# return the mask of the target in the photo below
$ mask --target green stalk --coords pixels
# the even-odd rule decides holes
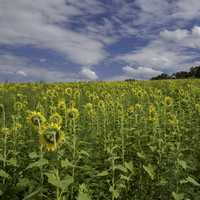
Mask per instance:
[[[3,142],[4,146],[3,157],[4,157],[3,164],[3,169],[5,170],[6,169],[7,155],[7,133],[5,130],[4,137],[4,141]],[[2,107],[2,119],[3,117],[2,122],[2,127],[5,128],[5,110],[3,105]],[[3,183],[4,185],[6,180],[4,177],[3,179]]]
[[[75,178],[75,169],[76,165],[75,167],[76,163],[76,159],[75,161],[76,157],[76,134],[75,136],[76,130],[76,123],[75,119],[72,119],[72,127],[73,141],[73,153],[72,157],[73,161],[72,173],[73,181]],[[73,197],[74,189],[73,185],[72,184],[71,194]]]

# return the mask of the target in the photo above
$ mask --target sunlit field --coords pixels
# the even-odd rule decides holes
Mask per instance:
[[[1,200],[111,200],[200,200],[200,194],[200,80],[172,80],[170,81],[141,81],[119,82],[82,83],[32,84],[0,84],[0,196]]]

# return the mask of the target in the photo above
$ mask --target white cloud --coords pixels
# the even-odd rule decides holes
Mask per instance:
[[[195,26],[192,30],[192,34],[195,36],[200,37],[200,26]]]
[[[165,30],[161,32],[159,37],[155,40],[151,41],[147,46],[141,48],[126,54],[121,55],[117,57],[117,60],[120,60],[132,66],[141,66],[145,69],[155,70],[159,72],[160,71],[168,73],[171,73],[182,70],[188,70],[190,67],[199,63],[199,56],[197,52],[188,50],[188,49],[192,48],[195,50],[199,50],[200,46],[200,38],[198,35],[198,27],[194,27],[191,31],[183,29],[179,29],[172,31]],[[131,71],[132,69],[127,68]]]
[[[26,77],[27,75],[27,73],[21,70],[20,70],[16,72],[16,74]]]
[[[80,75],[84,78],[82,79],[91,80],[97,80],[98,78],[97,74],[94,72],[96,71],[94,71],[88,67],[83,67],[80,73]]]
[[[5,55],[0,55],[0,81],[7,81],[5,80],[12,81],[46,81],[50,82],[59,81],[72,81],[81,80],[81,78],[78,74],[65,71],[53,70],[49,70],[46,68],[41,66],[37,66],[33,64],[31,64],[29,60],[27,58],[4,54]]]
[[[129,66],[126,66],[121,69],[125,72],[124,76],[135,79],[150,79],[150,78],[158,75],[162,73],[161,71],[158,71],[151,68],[143,67],[134,68]]]
[[[177,46],[181,46],[187,48],[200,48],[200,27],[198,26],[194,26],[191,31],[184,29],[179,29],[172,31],[165,30],[160,33],[161,38],[165,40],[168,40],[176,43],[171,43]]]
[[[179,1],[175,1],[174,6],[175,9],[173,10],[175,11],[172,16],[172,18],[177,18],[187,20],[198,19],[200,16],[200,4],[199,0],[177,0]]]
[[[75,16],[81,16],[85,14],[82,9],[84,8],[80,8],[73,5],[67,5],[65,0],[42,0],[44,1],[37,0],[33,1],[21,0],[16,1],[8,0],[0,0],[0,28],[1,26],[0,35],[0,43],[2,44],[15,45],[19,44],[20,45],[32,45],[39,48],[45,48],[54,50],[63,54],[67,56],[72,62],[83,65],[88,65],[95,64],[99,62],[105,58],[107,54],[104,49],[104,45],[99,41],[91,38],[85,34],[76,32],[65,28],[60,25],[64,22],[70,21],[71,18]],[[94,3],[92,4],[91,1],[84,1],[89,4],[84,5],[95,5]],[[92,9],[96,9],[100,7],[95,7]],[[90,12],[85,8],[86,11]]]
[[[165,30],[160,33],[160,36],[165,39],[169,40],[176,41],[182,40],[187,37],[189,33],[188,32],[187,30],[182,29],[178,29],[174,31],[171,31]]]

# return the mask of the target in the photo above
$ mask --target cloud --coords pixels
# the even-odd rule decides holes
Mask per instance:
[[[198,34],[199,27],[193,27],[191,31],[184,29],[179,29],[172,31],[165,30],[160,33],[160,37],[156,39],[151,41],[149,44],[133,51],[119,56],[115,59],[120,60],[129,65],[137,67],[137,66],[141,66],[145,69],[155,70],[159,72],[160,71],[167,73],[171,73],[182,70],[187,70],[194,65],[199,64],[199,56],[198,52],[200,43],[200,38]],[[195,49],[197,51],[191,51]],[[131,71],[132,69],[127,68]],[[137,68],[140,69],[142,68]]]
[[[143,67],[134,68],[129,66],[126,66],[121,69],[125,72],[124,76],[135,79],[150,79],[150,78],[158,75],[162,73],[161,71],[158,71],[151,68]]]
[[[173,44],[180,47],[181,46],[187,48],[200,48],[200,27],[198,26],[194,26],[191,31],[184,29],[177,29],[173,31],[165,30],[160,33],[161,38],[165,40],[171,41],[172,42],[176,42]]]
[[[13,45],[31,45],[37,48],[51,49],[67,56],[72,62],[82,65],[89,65],[98,63],[107,56],[103,43],[90,37],[84,33],[74,31],[69,28],[63,27],[63,23],[69,22],[73,17],[78,16],[80,17],[88,13],[89,11],[85,6],[95,5],[92,1],[83,1],[86,3],[83,7],[83,3],[78,6],[71,5],[67,5],[65,0],[44,0],[42,1],[38,0],[34,1],[20,0],[16,1],[8,0],[0,0],[0,24],[1,28],[0,35],[0,44]],[[97,9],[101,7],[94,7],[92,9]]]
[[[82,79],[75,73],[70,73],[66,71],[59,71],[55,69],[54,70],[50,70],[46,68],[41,66],[37,66],[31,63],[28,59],[24,57],[20,57],[12,55],[6,54],[2,54],[4,55],[0,55],[0,81],[24,82],[31,81],[46,81],[50,82],[59,81],[74,81]]]
[[[20,70],[16,72],[16,74],[26,77],[27,75],[27,73],[21,70]]]
[[[165,30],[160,33],[161,37],[167,40],[176,41],[182,40],[188,36],[189,32],[189,31],[182,29],[178,29],[174,31],[171,31]]]
[[[187,20],[198,19],[200,16],[200,5],[199,0],[189,0],[191,1],[185,0],[177,0],[179,1],[175,1],[174,5],[175,11],[172,15],[172,18],[175,18]]]
[[[88,67],[83,67],[80,73],[80,75],[81,75],[83,79],[90,80],[97,80],[98,78],[97,74],[94,72],[96,71],[94,71]]]
[[[200,37],[200,26],[195,26],[192,30],[192,35],[197,36],[195,37]]]

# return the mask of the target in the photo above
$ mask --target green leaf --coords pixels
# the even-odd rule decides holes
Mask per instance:
[[[87,153],[85,150],[81,150],[80,153],[81,155],[85,155],[85,156],[89,157],[88,151]]]
[[[78,195],[77,200],[91,200],[91,198],[89,194],[88,190],[85,184],[81,184],[79,187],[79,191]]]
[[[184,199],[184,195],[185,194],[181,193],[172,192],[172,197],[173,195],[174,200],[183,200]]]
[[[158,185],[163,186],[167,184],[169,182],[164,178],[162,176],[158,184]]]
[[[61,162],[61,167],[65,168],[72,167],[74,165],[67,159],[63,160]]]
[[[146,171],[152,180],[154,180],[155,176],[155,171],[154,167],[150,164],[148,164],[148,166],[143,165],[144,170]]]
[[[73,177],[71,176],[66,176],[63,180],[59,180],[61,179],[54,173],[56,172],[53,172],[49,173],[45,173],[45,174],[48,178],[48,182],[54,186],[61,189],[63,192],[67,190],[69,186],[69,185],[73,183]]]
[[[145,154],[143,153],[137,152],[137,156],[140,158],[145,160],[146,158]]]
[[[17,162],[16,158],[9,158],[11,159],[7,160],[7,165],[11,165],[12,166],[17,167]]]
[[[188,168],[187,164],[184,160],[180,160],[178,159],[177,161],[180,166],[185,170]]]
[[[30,155],[28,156],[32,159],[40,157],[39,156],[36,152],[32,152],[28,154]]]
[[[36,190],[33,192],[24,197],[22,200],[25,200],[32,199],[32,197],[39,193],[41,191],[41,187],[37,190]]]
[[[117,200],[119,196],[119,191],[117,190],[112,191],[114,192],[114,196]]]
[[[4,161],[4,158],[2,154],[0,154],[0,161]]]
[[[119,191],[115,189],[111,186],[110,185],[109,191],[115,195],[113,196],[117,199],[119,196]]]
[[[132,173],[134,173],[134,169],[132,161],[128,161],[130,162],[125,162],[125,167]]]
[[[47,164],[48,164],[48,160],[43,158],[44,159],[41,159],[33,163],[29,164],[27,168],[26,169],[26,170],[31,168],[38,167],[38,168],[43,166]]]
[[[97,174],[97,176],[105,176],[109,175],[109,173],[106,169],[105,171],[103,171]]]
[[[8,179],[10,178],[10,175],[4,171],[5,170],[0,169],[0,177]]]
[[[45,174],[48,178],[48,183],[52,184],[52,185],[61,189],[62,189],[62,184],[59,177],[58,178],[54,172],[50,173],[45,173]]]
[[[190,176],[186,178],[187,182],[191,183],[196,186],[200,186],[200,184],[195,180],[191,177]]]
[[[28,187],[31,183],[28,178],[20,178],[19,181],[16,186],[18,187],[22,187],[23,188]]]
[[[120,179],[122,179],[128,181],[130,180],[130,178],[126,176],[122,175],[121,174]]]
[[[119,170],[125,173],[127,172],[127,169],[121,165],[116,165],[114,168],[114,170]]]
[[[74,182],[74,180],[72,176],[67,175],[61,182],[62,186],[62,190],[65,191],[67,190],[70,185]]]

